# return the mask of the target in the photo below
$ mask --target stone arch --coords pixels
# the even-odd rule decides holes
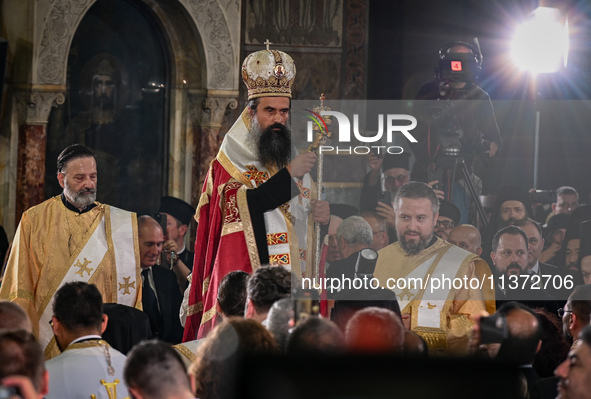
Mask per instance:
[[[238,90],[239,24],[240,6],[238,0],[227,1],[225,7],[220,4],[220,0],[182,0],[178,3],[155,0],[136,0],[145,4],[153,11],[160,21],[171,51],[173,85],[187,80],[192,88],[201,88],[209,90]],[[35,55],[37,67],[34,76],[34,83],[61,86],[66,85],[67,58],[72,39],[81,20],[96,0],[59,0],[52,2],[41,2],[37,15],[44,16],[41,24],[39,46]],[[200,68],[196,68],[195,60],[205,60]],[[195,40],[186,40],[190,36]],[[201,76],[194,76],[200,72]]]

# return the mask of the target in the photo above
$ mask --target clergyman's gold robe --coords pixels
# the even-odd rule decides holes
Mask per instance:
[[[491,314],[495,312],[495,300],[494,287],[490,269],[487,263],[474,254],[457,247],[441,239],[437,238],[435,243],[415,256],[406,254],[398,242],[391,244],[380,251],[374,275],[379,281],[381,287],[388,288],[397,294],[402,314],[409,313],[411,317],[410,322],[410,329],[423,337],[431,349],[442,350],[447,353],[459,354],[467,352],[474,316],[484,309]],[[435,287],[431,293],[433,279],[444,269],[446,278],[456,279],[456,283],[462,282],[462,288],[446,290]],[[424,310],[438,309],[436,321],[437,327],[424,327],[416,314]],[[402,288],[393,286],[394,280],[401,284],[412,283],[410,277],[418,277],[424,282],[430,281],[423,289],[410,287]],[[473,288],[479,282],[478,288]],[[448,263],[453,259],[453,264]]]
[[[51,301],[70,267],[76,259],[103,217],[109,215],[113,208],[101,203],[89,211],[81,214],[68,209],[63,203],[60,196],[56,196],[24,212],[17,230],[0,291],[0,298],[12,301],[23,307],[31,319],[34,335],[39,337],[39,321],[45,309],[51,305]],[[125,285],[118,284],[125,281],[117,276],[116,251],[121,251],[121,243],[112,239],[110,218],[105,217],[105,224],[107,249],[99,264],[94,263],[87,266],[89,270],[95,269],[88,282],[96,285],[103,297],[104,302],[120,303],[117,296],[125,291]],[[131,297],[124,296],[130,305],[141,309],[141,284],[139,266],[139,251],[137,231],[137,220],[135,214],[125,212],[131,219],[133,236],[128,240],[135,248],[125,248],[135,255],[135,263],[124,266],[130,272],[127,281],[131,287],[128,288]]]

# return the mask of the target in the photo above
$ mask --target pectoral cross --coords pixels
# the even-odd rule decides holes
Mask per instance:
[[[90,273],[93,270],[95,269],[91,268],[87,268],[87,264],[88,265],[91,263],[93,263],[85,258],[84,259],[84,263],[82,264],[79,259],[76,264],[74,266],[78,267],[81,269],[78,271],[74,273],[81,275],[79,276],[83,277],[84,272],[87,272],[90,277]]]
[[[266,40],[263,44],[267,45],[266,46],[266,50],[269,50],[269,45],[273,43],[271,42],[267,39]]]

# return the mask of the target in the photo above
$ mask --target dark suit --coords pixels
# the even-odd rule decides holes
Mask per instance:
[[[192,271],[194,259],[194,252],[193,252],[186,249],[184,251],[179,254],[179,258],[185,265],[188,269]]]
[[[149,318],[146,313],[134,308],[120,304],[112,303],[105,303],[103,307],[105,313],[108,317],[107,329],[102,333],[102,338],[110,344],[114,348],[126,355],[131,349],[134,346],[139,342],[153,338],[152,330],[151,330]]]
[[[564,288],[564,277],[558,267],[550,264],[546,263],[539,262],[538,270],[538,274],[541,278],[541,284],[546,286],[546,290],[556,301],[558,306],[560,307],[564,306],[568,297],[572,291]],[[554,277],[548,281],[548,277],[541,277],[544,276],[554,276],[557,275],[562,277],[560,281],[554,281]],[[558,289],[555,286],[559,284],[563,286]]]
[[[152,267],[152,271],[160,312],[162,317],[156,321],[158,331],[154,332],[154,336],[161,340],[174,344],[178,344],[182,341],[183,333],[183,328],[180,323],[179,316],[179,310],[181,305],[182,299],[178,286],[176,275],[170,270],[157,265]]]
[[[540,384],[540,379],[538,375],[534,369],[531,365],[527,365],[520,368],[521,373],[523,374],[526,380],[528,389],[529,397],[531,399],[541,399],[544,397],[542,392],[542,388]]]
[[[559,268],[556,266],[550,264],[544,263],[539,262],[538,276],[539,275],[555,275],[560,274],[559,272]]]
[[[331,320],[344,331],[348,321],[356,311],[360,310],[367,307],[377,307],[389,309],[401,317],[401,313],[395,292],[384,289],[349,289],[345,288],[337,293],[328,293],[329,297],[335,299],[335,305],[331,313]],[[359,252],[355,252],[347,258],[336,261],[331,264],[327,272],[327,279],[332,278],[340,280],[347,278],[353,280],[355,277],[355,269]]]

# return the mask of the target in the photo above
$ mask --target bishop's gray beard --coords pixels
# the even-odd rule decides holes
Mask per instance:
[[[286,126],[278,123],[272,124],[262,131],[256,116],[253,120],[250,137],[254,140],[257,158],[264,166],[276,166],[279,170],[288,165],[291,159],[292,149],[291,132]]]
[[[64,193],[67,199],[75,206],[79,208],[84,208],[92,204],[96,201],[96,189],[83,189],[77,192],[68,184],[67,179],[64,179]]]

